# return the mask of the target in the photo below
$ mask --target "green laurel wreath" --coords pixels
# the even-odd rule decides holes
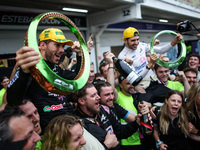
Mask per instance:
[[[156,61],[159,65],[165,67],[170,68],[174,68],[180,65],[184,60],[186,56],[186,48],[185,44],[183,40],[180,41],[181,47],[181,51],[179,56],[176,61],[172,62],[168,62],[162,61],[162,60],[158,58]],[[171,34],[175,36],[177,35],[177,33],[173,31],[169,30],[164,30],[162,31],[161,31],[154,36],[151,42],[151,54],[155,53],[154,52],[153,46],[155,39],[159,36],[163,34]]]
[[[36,67],[39,71],[48,81],[51,84],[59,90],[69,92],[73,92],[78,90],[82,88],[86,83],[88,79],[90,70],[90,60],[88,51],[87,46],[80,31],[79,30],[76,26],[69,18],[62,14],[57,12],[49,12],[47,13],[41,14],[37,16],[34,18],[29,26],[26,37],[25,41],[25,45],[27,45],[30,47],[34,48],[39,54],[41,58],[40,62],[36,65]],[[38,46],[37,35],[37,28],[40,22],[46,18],[51,19],[56,19],[62,22],[71,30],[78,40],[83,50],[82,51],[82,57],[81,68],[77,76],[74,80],[68,80],[61,77],[52,71],[41,56]]]

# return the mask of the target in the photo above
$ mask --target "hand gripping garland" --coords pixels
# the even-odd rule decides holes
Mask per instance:
[[[54,12],[50,12],[42,14],[41,14],[35,17],[29,26],[25,39],[25,46],[28,46],[34,48],[39,54],[41,58],[39,63],[34,67],[31,68],[31,72],[33,76],[40,85],[41,86],[46,90],[51,92],[54,93],[65,95],[78,90],[82,88],[86,83],[88,79],[90,70],[90,61],[89,54],[86,43],[85,42],[81,33],[74,23],[67,17],[64,15],[60,13]],[[63,22],[73,33],[79,41],[82,48],[81,52],[82,54],[82,60],[80,70],[74,80],[68,80],[63,78],[59,76],[51,70],[42,57],[39,50],[37,40],[37,28],[40,22],[47,18],[50,19],[56,19]]]
[[[177,60],[173,62],[168,63],[168,62],[163,61],[158,58],[156,61],[159,65],[165,67],[170,68],[174,68],[180,65],[184,60],[186,56],[186,48],[185,44],[183,40],[180,41],[181,47],[181,52]],[[154,36],[151,42],[151,54],[155,53],[154,52],[153,46],[155,39],[159,36],[163,34],[171,34],[175,36],[177,35],[177,33],[173,31],[169,30],[164,30],[162,31],[161,31]]]

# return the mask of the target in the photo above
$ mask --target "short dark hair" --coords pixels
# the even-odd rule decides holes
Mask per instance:
[[[112,85],[108,82],[100,81],[95,84],[95,87],[97,90],[99,96],[101,93],[101,88],[104,87],[110,87]]]
[[[12,118],[24,116],[24,112],[18,107],[12,107],[8,109],[4,109],[3,111],[0,111],[0,137],[1,141],[8,142],[12,142],[13,138],[14,138],[14,134],[11,130],[9,126],[9,123]]]
[[[188,56],[188,61],[189,63],[189,59],[192,57],[197,57],[199,61],[199,65],[200,63],[200,56],[198,54],[194,53],[193,53]]]
[[[4,79],[10,79],[6,76],[2,76],[0,79],[0,82],[3,82]]]
[[[106,61],[102,63],[101,63],[99,67],[99,70],[102,75],[103,73],[102,67],[106,66],[107,64],[108,66],[108,62]]]
[[[197,70],[193,68],[188,67],[183,69],[184,74],[188,72],[192,72],[196,74],[197,75],[198,74]]]
[[[161,66],[156,63],[155,62],[154,69],[156,72],[158,68],[161,67],[163,66]]]
[[[78,101],[79,98],[84,98],[86,96],[86,92],[87,88],[90,88],[95,86],[91,83],[86,83],[84,87],[74,93],[73,98],[75,101]]]

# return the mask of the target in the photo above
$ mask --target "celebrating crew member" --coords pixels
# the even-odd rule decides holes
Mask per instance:
[[[30,72],[30,68],[36,65],[40,60],[39,53],[34,50],[34,49],[30,47],[25,46],[21,48],[16,52],[16,65],[18,68],[14,77],[11,81],[8,87],[7,94],[7,100],[9,105],[16,105],[20,103],[25,97],[33,100],[33,104],[37,107],[39,114],[41,118],[41,127],[43,132],[45,127],[51,119],[58,115],[65,114],[70,114],[73,110],[73,106],[69,102],[67,96],[65,96],[48,92],[41,87],[38,83],[32,76]],[[48,28],[43,31],[39,36],[39,49],[42,56],[45,61],[50,68],[57,74],[67,79],[74,79],[78,73],[80,68],[81,58],[81,54],[80,47],[77,47],[76,42],[75,44],[70,40],[66,39],[63,32],[59,29],[53,28]],[[57,64],[59,61],[61,56],[64,52],[64,46],[66,45],[72,46],[72,50],[76,52],[77,56],[77,67],[74,73],[68,70],[61,69]]]

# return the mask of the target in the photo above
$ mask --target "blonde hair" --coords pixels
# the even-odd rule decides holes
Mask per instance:
[[[75,125],[78,124],[79,124],[82,126],[83,126],[82,122],[78,118],[74,116],[64,115],[60,115],[51,120],[45,130],[42,142],[42,150],[74,150],[74,148],[69,147],[70,141],[71,141],[71,137],[70,128]]]
[[[179,121],[178,122],[183,133],[187,135],[189,134],[188,123],[188,116],[186,112],[186,106],[184,102],[182,94],[178,91],[174,90],[170,90],[167,94],[165,98],[168,101],[171,96],[175,94],[179,95],[182,99],[182,105],[178,113],[179,119]],[[169,115],[168,105],[167,104],[165,100],[163,107],[162,105],[161,110],[159,123],[160,125],[160,130],[163,134],[167,134],[168,132],[170,122]]]
[[[188,98],[189,100],[187,104],[187,109],[191,114],[194,118],[196,118],[194,114],[194,110],[196,109],[196,100],[197,102],[199,95],[200,97],[200,84],[199,83],[195,83],[190,89],[188,92]]]

